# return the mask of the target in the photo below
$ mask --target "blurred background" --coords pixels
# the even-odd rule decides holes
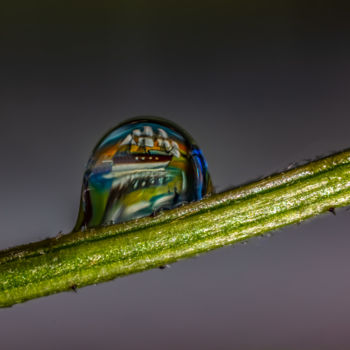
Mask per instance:
[[[82,175],[92,148],[104,133],[125,119],[139,115],[157,115],[171,120],[190,132],[203,149],[217,192],[283,170],[291,164],[350,147],[350,78],[349,9],[329,2],[267,1],[240,0],[234,1],[84,1],[9,1],[1,5],[0,16],[0,214],[1,222],[0,249],[71,231],[77,216]],[[196,258],[180,261],[164,271],[153,270],[82,289],[75,293],[63,293],[35,300],[0,311],[1,348],[6,349],[205,349],[345,349],[350,347],[350,282],[348,269],[350,265],[350,212],[343,209],[296,226],[292,226],[274,233],[269,237],[252,239],[245,244],[220,249]]]

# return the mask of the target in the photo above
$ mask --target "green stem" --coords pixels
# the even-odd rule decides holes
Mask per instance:
[[[289,224],[296,223],[331,209],[350,204],[350,150],[348,150],[281,173],[242,187],[211,196],[201,201],[189,204],[174,210],[164,212],[158,216],[145,218],[113,226],[103,227],[82,232],[75,232],[38,242],[20,246],[0,252],[0,306],[8,306],[41,296],[105,281],[121,276],[172,263],[182,258],[188,257],[274,230]]]

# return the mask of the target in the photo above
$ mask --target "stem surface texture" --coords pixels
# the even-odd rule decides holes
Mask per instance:
[[[12,248],[0,252],[0,306],[5,307],[31,299],[112,279],[121,276],[172,263],[182,258],[193,256],[226,245],[235,243],[293,223],[297,223],[326,211],[332,211],[337,207],[350,205],[350,151],[347,150],[244,186],[218,194],[213,195],[198,202],[191,203],[170,211],[165,211],[157,216],[144,218],[125,223],[62,235],[42,241]]]

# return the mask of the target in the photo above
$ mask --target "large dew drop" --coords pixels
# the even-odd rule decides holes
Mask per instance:
[[[83,180],[79,215],[74,231],[122,222],[150,215],[162,209],[172,209],[184,203],[199,200],[212,192],[212,186],[206,163],[201,151],[190,136],[179,127],[167,121],[153,118],[140,118],[124,122],[106,134],[96,146],[88,162]]]

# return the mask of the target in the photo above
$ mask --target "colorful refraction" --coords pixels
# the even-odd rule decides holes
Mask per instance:
[[[95,148],[90,158],[84,175],[79,215],[74,231],[122,222],[150,215],[162,209],[172,209],[184,203],[199,200],[212,192],[212,186],[206,163],[201,151],[196,145],[194,141],[187,133],[177,126],[161,119],[151,118],[141,118],[128,121],[118,126],[105,135]]]

